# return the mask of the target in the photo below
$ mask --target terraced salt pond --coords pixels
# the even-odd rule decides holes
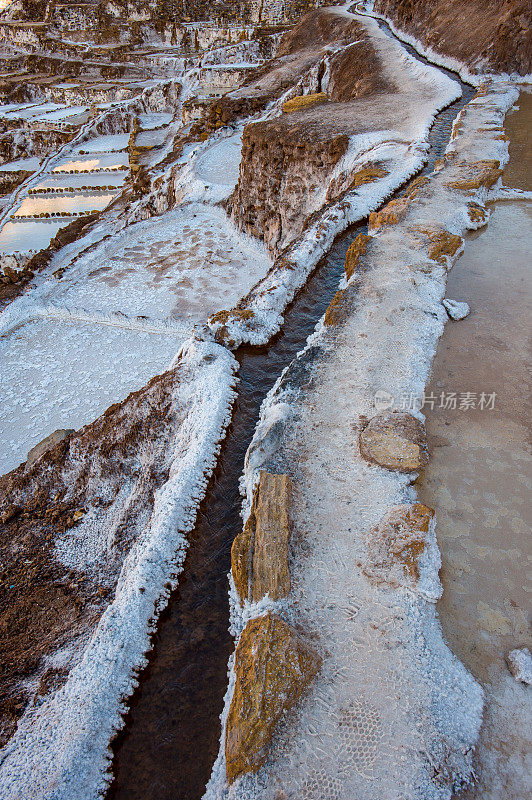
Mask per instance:
[[[34,171],[39,167],[41,160],[37,157],[30,157],[26,158],[22,158],[11,162],[6,162],[0,166],[0,172],[15,171],[21,170]]]
[[[244,236],[238,235],[230,224],[224,211],[217,207],[190,203],[159,217],[131,226],[91,249],[69,268],[60,283],[47,292],[47,302],[108,314],[119,311],[131,316],[140,315],[159,320],[181,320],[188,325],[206,320],[209,315],[222,308],[229,308],[263,276],[270,265],[270,261],[261,245]]]
[[[92,172],[100,170],[120,170],[129,167],[128,153],[118,152],[116,153],[104,153],[96,155],[79,156],[75,158],[71,157],[57,165],[52,169],[53,173],[58,173],[76,170],[80,172]]]
[[[96,325],[92,322],[58,320],[50,317],[27,322],[8,336],[0,338],[0,388],[2,413],[0,437],[4,445],[0,457],[0,475],[24,462],[30,448],[56,428],[78,428],[96,418],[115,401],[142,387],[149,379],[167,368],[185,337],[175,333],[156,334],[109,325]]]
[[[125,170],[119,170],[112,172],[105,172],[85,173],[81,176],[64,173],[60,173],[53,175],[46,175],[36,184],[32,186],[31,192],[46,190],[61,192],[63,190],[83,190],[84,187],[97,188],[111,188],[119,187],[124,183],[127,173]]]
[[[37,216],[43,213],[69,215],[103,210],[112,200],[116,195],[112,193],[106,193],[90,194],[78,192],[70,195],[60,195],[54,194],[41,197],[37,196],[26,197],[13,216],[18,217],[26,217]]]
[[[123,134],[111,134],[88,140],[83,142],[76,148],[75,152],[80,153],[100,153],[121,151],[127,149],[129,138],[128,132]]]
[[[17,222],[8,221],[2,228],[0,232],[0,252],[6,254],[35,252],[47,247],[51,240],[55,236],[59,229],[65,226],[65,220],[52,221],[46,220],[22,220]]]

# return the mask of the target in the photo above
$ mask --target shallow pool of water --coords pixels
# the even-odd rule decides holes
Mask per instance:
[[[67,215],[77,213],[88,213],[103,210],[112,200],[117,195],[109,193],[88,194],[79,192],[80,193],[62,195],[52,194],[44,196],[30,196],[25,198],[13,216],[18,217],[34,216],[45,213]]]
[[[529,254],[532,244],[532,203],[502,201],[494,205],[488,228],[467,237],[465,252],[449,276],[447,296],[469,302],[472,314],[463,321],[448,324],[439,345],[428,394],[458,393],[458,409],[425,409],[432,458],[420,486],[421,499],[437,511],[437,537],[442,554],[442,579],[444,594],[438,608],[444,635],[454,653],[486,688],[486,712],[477,759],[479,786],[460,795],[463,800],[521,800],[529,795],[532,745],[529,722],[532,714],[530,690],[513,680],[504,661],[509,649],[532,644],[529,623],[531,610],[532,568],[529,538],[531,519],[529,498],[532,485],[532,461],[528,444],[530,352],[529,347],[529,311],[532,297]],[[509,115],[506,129],[511,138],[511,161],[504,175],[504,183],[530,189],[530,171],[525,171],[531,160],[526,133],[530,128],[530,95],[520,101],[521,112]],[[482,401],[482,395],[496,395],[493,409]],[[460,400],[467,392],[470,396],[462,409]]]

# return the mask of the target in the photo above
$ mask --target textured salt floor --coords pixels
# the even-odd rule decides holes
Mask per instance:
[[[40,301],[107,313],[119,311],[128,315],[143,315],[157,319],[178,319],[189,324],[205,321],[210,314],[233,303],[264,275],[271,263],[259,244],[237,233],[221,208],[197,204],[187,204],[164,215],[129,227],[78,258],[59,284],[54,284],[39,295]]]

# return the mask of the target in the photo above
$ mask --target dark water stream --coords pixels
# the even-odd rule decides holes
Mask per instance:
[[[240,366],[240,386],[232,420],[216,469],[199,512],[196,526],[189,538],[190,545],[179,584],[159,622],[148,665],[140,677],[140,684],[131,701],[124,728],[113,744],[114,759],[112,768],[115,779],[108,793],[108,800],[200,800],[218,751],[220,731],[219,717],[227,684],[227,662],[234,645],[228,631],[228,582],[231,544],[241,525],[239,480],[243,470],[245,453],[253,435],[262,401],[282,371],[302,348],[332,298],[342,276],[346,251],[353,240],[367,225],[363,222],[349,229],[339,237],[287,311],[282,331],[265,348],[244,347],[236,353]],[[442,156],[449,139],[454,118],[475,90],[462,83],[463,97],[438,114],[431,131],[429,161],[423,172],[432,172],[436,159]],[[418,60],[428,63],[410,48],[405,46]],[[442,70],[458,81],[456,74]]]

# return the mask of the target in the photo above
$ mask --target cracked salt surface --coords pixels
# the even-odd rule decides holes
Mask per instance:
[[[79,257],[69,269],[60,284],[49,284],[46,293],[39,293],[39,298],[55,304],[105,313],[111,313],[118,310],[128,315],[144,315],[158,320],[177,319],[189,325],[206,320],[210,314],[234,302],[265,274],[271,263],[262,246],[248,237],[238,234],[221,208],[194,203],[184,205],[159,217],[135,224],[114,235]]]

